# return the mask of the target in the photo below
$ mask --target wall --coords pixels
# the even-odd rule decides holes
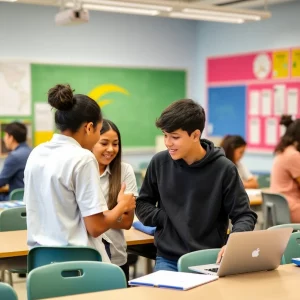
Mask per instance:
[[[282,4],[270,7],[273,15],[271,19],[260,22],[256,22],[237,25],[207,22],[198,22],[197,27],[197,82],[199,83],[197,93],[200,103],[205,103],[205,67],[206,57],[211,56],[248,52],[260,50],[281,48],[285,47],[300,46],[300,33],[299,35],[300,21],[299,15],[300,9],[300,1]],[[254,171],[269,172],[271,167],[273,156],[264,154],[253,154],[247,153],[244,159],[245,163]]]
[[[188,70],[188,87],[187,96],[196,98],[197,83],[196,78],[196,28],[197,22],[153,17],[95,12],[90,11],[90,22],[84,25],[68,27],[57,27],[54,23],[54,17],[59,8],[42,6],[2,3],[0,1],[0,58],[17,58],[45,62],[92,64],[158,68],[179,68]],[[136,167],[142,162],[151,158],[151,153],[128,155],[124,158]]]

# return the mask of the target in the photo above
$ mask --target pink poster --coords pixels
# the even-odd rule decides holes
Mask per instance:
[[[246,92],[237,100],[244,101],[245,107],[245,111],[240,112],[246,116],[242,123],[245,124],[245,131],[244,135],[248,143],[248,149],[254,151],[273,152],[280,138],[284,134],[285,129],[280,123],[281,115],[286,114],[291,115],[295,118],[300,118],[300,52],[298,47],[293,49],[285,49],[270,51],[261,51],[254,53],[249,53],[236,55],[213,57],[207,59],[207,87],[216,89],[222,87],[235,88],[242,85],[246,87]],[[219,96],[214,92],[214,102],[219,104],[213,108],[220,111],[223,106],[230,112],[230,107],[225,105],[233,97],[223,94]],[[229,122],[225,122],[223,128],[222,134],[218,135],[231,134],[235,129],[233,123],[226,128]],[[209,120],[209,126],[214,129],[214,120]],[[208,113],[212,107],[208,106]],[[218,114],[210,114],[213,116]]]

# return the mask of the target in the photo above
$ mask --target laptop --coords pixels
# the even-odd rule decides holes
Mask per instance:
[[[214,264],[193,266],[189,267],[190,270],[204,274],[213,275],[218,275],[219,277],[236,274],[260,271],[273,270],[277,268],[280,264],[282,256],[285,250],[291,234],[294,228],[279,228],[281,229],[267,230],[263,230],[232,233],[229,237],[225,252],[220,264]]]

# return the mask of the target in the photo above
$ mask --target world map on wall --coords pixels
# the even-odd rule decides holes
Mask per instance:
[[[27,116],[31,115],[31,88],[30,63],[9,63],[0,61],[0,116]]]

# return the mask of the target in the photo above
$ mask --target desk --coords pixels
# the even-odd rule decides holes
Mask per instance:
[[[262,198],[261,191],[263,190],[257,189],[246,189],[246,191],[248,195],[250,202],[250,206],[257,206],[261,205],[263,201]]]
[[[218,280],[196,288],[186,291],[179,291],[168,289],[145,287],[139,287],[92,293],[52,298],[52,300],[96,300],[103,299],[118,300],[122,299],[139,300],[141,299],[146,300],[163,300],[168,299],[179,300],[183,299],[196,300],[202,299],[219,300],[230,300],[234,299],[253,300],[266,300],[264,299],[280,300],[284,299],[293,300],[299,299],[299,292],[297,289],[300,277],[300,268],[293,265],[284,265],[273,271],[265,272],[260,272],[245,274],[230,276],[218,279]]]
[[[4,258],[24,256],[28,255],[27,236],[27,230],[21,230],[23,231],[18,231],[0,232],[0,258]],[[154,243],[154,237],[139,231],[133,228],[124,231],[126,242],[127,240],[127,245],[134,245],[149,244]]]

